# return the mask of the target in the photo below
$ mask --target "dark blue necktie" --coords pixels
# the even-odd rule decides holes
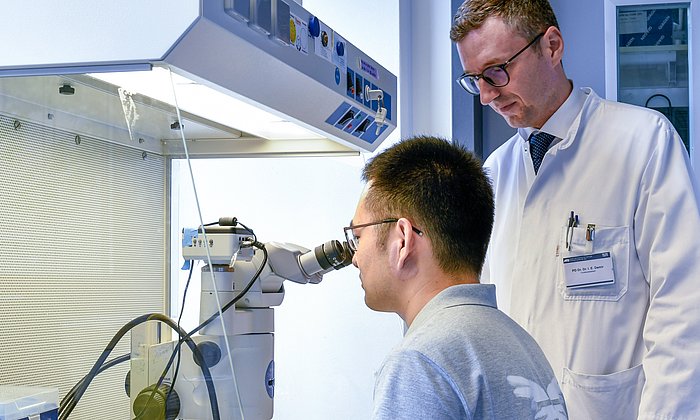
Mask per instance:
[[[543,158],[555,136],[544,132],[539,132],[536,134],[532,134],[529,139],[530,145],[530,152],[533,163],[535,173],[536,175],[538,171],[542,162]]]

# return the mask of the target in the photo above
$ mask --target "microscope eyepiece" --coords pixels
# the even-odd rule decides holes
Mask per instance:
[[[299,260],[299,264],[302,270],[308,278],[320,273],[321,275],[333,269],[338,270],[351,264],[352,262],[352,253],[346,243],[335,240],[331,240],[318,246],[313,250],[300,255]]]
[[[314,250],[314,254],[320,265],[324,270],[331,268],[338,269],[345,267],[352,263],[352,254],[346,242],[341,243],[339,240],[332,240],[318,246]]]

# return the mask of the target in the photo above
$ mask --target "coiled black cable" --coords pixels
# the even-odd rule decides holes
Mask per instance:
[[[93,366],[88,374],[81,380],[82,384],[77,387],[70,399],[64,398],[61,402],[59,409],[59,420],[66,420],[82,397],[92,381],[97,375],[112,351],[124,335],[136,326],[148,321],[159,321],[164,323],[178,332],[179,334],[184,335],[183,340],[190,348],[196,358],[203,360],[200,352],[196,345],[187,332],[178,327],[174,320],[163,314],[157,313],[151,313],[137,317],[123,326],[115,335],[105,348],[100,356]],[[211,407],[213,419],[219,420],[219,414],[217,398],[210,372],[205,363],[201,363],[200,366],[205,380]],[[162,382],[162,376],[159,382]]]

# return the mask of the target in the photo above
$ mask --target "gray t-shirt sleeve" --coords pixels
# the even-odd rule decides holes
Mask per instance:
[[[414,350],[405,350],[392,353],[388,356],[377,375],[374,393],[374,405],[372,418],[376,420],[383,419],[389,420],[410,419],[468,419],[472,417],[465,410],[466,404],[450,377],[438,366],[423,354]]]

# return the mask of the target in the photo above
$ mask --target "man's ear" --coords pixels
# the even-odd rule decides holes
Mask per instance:
[[[416,253],[416,237],[411,224],[406,218],[400,218],[396,223],[394,230],[396,234],[396,247],[396,268],[401,269],[412,268],[414,263],[413,258]]]
[[[556,27],[550,26],[543,36],[544,44],[544,49],[543,53],[551,60],[553,65],[557,65],[562,61],[564,50],[564,43],[562,34]]]

